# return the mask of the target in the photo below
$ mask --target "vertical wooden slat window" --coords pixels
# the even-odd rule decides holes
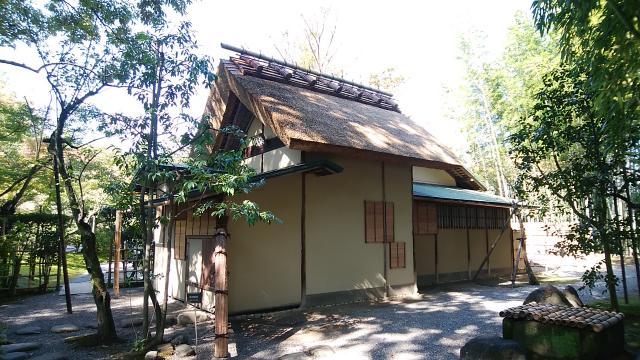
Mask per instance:
[[[174,243],[174,258],[180,260],[184,260],[186,251],[186,226],[187,220],[178,220],[175,222]]]
[[[406,247],[404,242],[397,242],[393,243],[389,243],[389,266],[391,269],[402,268],[406,268]]]
[[[373,243],[394,242],[394,208],[393,203],[389,202],[373,201],[365,201],[365,243]]]

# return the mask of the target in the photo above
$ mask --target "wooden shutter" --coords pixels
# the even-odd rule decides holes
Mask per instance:
[[[371,201],[365,201],[365,243],[376,243],[375,232],[375,202]]]
[[[394,242],[394,205],[392,202],[372,201],[365,201],[365,243],[375,243]]]
[[[214,274],[215,269],[214,254],[214,238],[203,238],[202,243],[202,262],[201,283],[201,287],[206,290],[213,288]]]
[[[422,201],[414,201],[413,211],[414,225],[413,230],[415,234],[436,234],[438,231],[438,212],[435,204]]]
[[[384,229],[385,225],[384,220],[384,210],[385,206],[383,202],[374,202],[375,210],[375,242],[378,243],[384,242]]]
[[[400,268],[406,268],[406,247],[404,242],[397,242],[388,244],[389,248],[389,266],[391,269]]]
[[[175,220],[174,243],[174,259],[184,260],[186,251],[186,226],[187,220]]]
[[[438,232],[438,221],[437,208],[435,204],[431,203],[426,203],[427,209],[427,233],[430,234],[437,234]]]
[[[384,239],[384,241],[389,243],[394,242],[394,204],[391,202],[385,202],[384,205],[384,220],[386,223],[386,236]]]

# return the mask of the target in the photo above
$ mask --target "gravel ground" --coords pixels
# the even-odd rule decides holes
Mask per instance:
[[[262,318],[241,320],[234,323],[239,358],[273,359],[286,354],[303,351],[320,346],[331,349],[335,352],[332,357],[338,359],[457,359],[461,348],[467,340],[481,334],[501,334],[501,320],[497,313],[507,307],[519,305],[532,288],[527,286],[515,289],[471,284],[458,284],[428,290],[418,297],[409,300],[343,305],[320,308],[307,311],[291,311],[268,315]]]
[[[91,294],[82,294],[72,295],[73,314],[67,314],[66,310],[65,297],[53,293],[49,294],[26,297],[11,303],[0,305],[0,324],[7,327],[6,332],[8,340],[15,342],[36,342],[42,344],[41,348],[32,352],[34,357],[55,352],[66,354],[69,359],[110,359],[131,350],[135,339],[140,337],[140,327],[122,327],[121,323],[130,323],[132,319],[140,318],[142,303],[142,288],[123,289],[119,298],[112,298],[111,306],[115,320],[117,332],[122,341],[114,345],[89,348],[73,347],[63,341],[65,337],[95,333],[96,315],[95,305]],[[64,324],[72,324],[79,327],[80,331],[63,334],[50,333],[51,327]],[[16,331],[29,326],[36,326],[42,329],[41,334],[31,335],[17,335]],[[184,310],[184,304],[177,302],[170,302],[170,310],[174,315]],[[187,335],[192,334],[192,326],[187,328],[175,327],[168,331],[186,331]],[[203,324],[199,329],[203,337],[210,328],[210,324]]]
[[[415,298],[398,301],[349,304],[302,310],[293,310],[248,317],[231,318],[230,352],[233,358],[276,359],[282,356],[316,349],[329,354],[331,359],[457,359],[461,347],[470,339],[479,335],[501,335],[501,318],[497,315],[500,310],[521,304],[526,295],[536,287],[525,285],[516,287],[459,283],[425,290]],[[91,333],[95,320],[95,306],[90,294],[72,295],[74,314],[66,314],[64,296],[51,294],[28,297],[8,304],[0,305],[0,324],[5,325],[9,340],[16,342],[32,341],[47,345],[34,352],[34,356],[55,352],[65,353],[72,359],[110,359],[131,349],[133,341],[139,336],[139,328],[122,328],[119,324],[139,316],[142,300],[142,289],[124,289],[120,298],[111,301],[119,335],[124,342],[108,347],[88,348],[73,348],[62,340],[67,336]],[[198,326],[199,343],[197,359],[212,359],[213,328],[210,322]],[[79,332],[68,334],[53,334],[49,330],[53,325],[74,324],[82,328]],[[548,275],[564,276],[580,276],[582,270],[547,268]],[[601,292],[603,285],[591,294],[581,290],[581,298],[587,303],[599,298],[606,299],[607,295]],[[28,326],[40,326],[43,332],[38,335],[16,335],[16,330]],[[187,333],[193,345],[193,325],[185,327],[174,327],[168,331]],[[170,307],[174,315],[184,310],[184,304],[174,301]],[[635,278],[629,278],[630,291],[636,291]],[[628,274],[633,274],[633,268],[628,266]]]

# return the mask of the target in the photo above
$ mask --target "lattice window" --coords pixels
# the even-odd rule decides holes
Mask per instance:
[[[509,219],[509,210],[502,208],[457,205],[451,204],[439,204],[436,206],[437,228],[444,229],[501,229]],[[417,234],[426,234],[424,226],[421,226],[424,220],[422,220],[425,215],[422,208],[429,206],[429,203],[418,201],[414,201],[414,232]]]
[[[413,201],[413,230],[415,234],[436,234],[438,231],[438,225],[437,212],[435,204],[422,201]]]

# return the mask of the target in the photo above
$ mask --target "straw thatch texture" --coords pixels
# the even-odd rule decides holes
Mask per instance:
[[[362,157],[375,158],[387,161],[400,161],[422,166],[444,169],[450,172],[458,181],[459,185],[473,189],[485,189],[463,166],[452,151],[440,143],[432,134],[403,114],[306,88],[243,74],[233,62],[222,59],[219,71],[219,77],[209,99],[207,111],[216,115],[212,122],[215,127],[223,122],[221,118],[227,107],[219,101],[227,96],[236,97],[261,121],[272,129],[288,148],[306,151],[337,152]]]

